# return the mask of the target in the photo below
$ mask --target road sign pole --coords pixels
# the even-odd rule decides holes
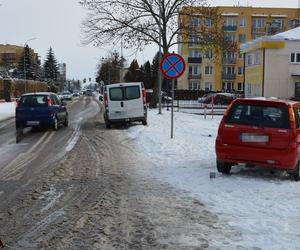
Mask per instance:
[[[174,121],[174,78],[172,81],[172,98],[171,102],[172,100],[171,111],[171,139],[173,139],[173,133],[174,127],[173,129]]]
[[[174,52],[171,54],[165,54],[160,64],[160,69],[164,76],[165,77],[172,80],[172,94],[171,103],[172,101],[171,110],[171,139],[173,138],[174,108],[174,95],[175,97],[174,90],[175,86],[174,88],[175,83],[174,80],[182,76],[185,71],[186,66],[185,63],[184,59],[180,55],[176,54]],[[168,106],[168,99],[167,101],[167,108]]]

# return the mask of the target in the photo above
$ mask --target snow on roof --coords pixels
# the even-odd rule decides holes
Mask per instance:
[[[271,39],[276,39],[293,40],[300,40],[300,27],[298,27],[281,33],[279,33],[275,35],[271,36]]]
[[[283,32],[277,34],[272,36],[263,36],[245,43],[241,45],[241,51],[243,52],[245,51],[254,45],[257,44],[262,41],[284,41],[289,40],[296,41],[300,41],[300,27],[299,27]]]

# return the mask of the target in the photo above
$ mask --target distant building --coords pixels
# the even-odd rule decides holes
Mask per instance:
[[[300,99],[300,27],[271,36],[254,40],[245,44],[241,48],[243,53],[245,53],[245,97],[257,97],[261,96],[268,97],[275,97],[287,99],[294,98]]]
[[[65,83],[66,81],[66,63],[60,63],[59,65],[58,63],[59,71],[58,82],[60,82]]]
[[[7,44],[0,44],[0,67],[11,68],[16,68],[21,59],[22,59],[24,51],[24,47],[22,46],[13,45]],[[34,55],[35,60],[39,59],[38,58],[38,54],[34,52],[34,50],[30,48],[31,51]]]
[[[216,52],[210,49],[203,48],[197,41],[197,37],[193,35],[191,31],[188,31],[188,36],[179,38],[184,42],[179,47],[179,52],[187,62],[187,69],[183,76],[178,79],[178,88],[183,89],[198,90],[200,89],[208,91],[230,91],[235,90],[244,91],[244,62],[243,55],[238,53],[226,52],[222,54]],[[226,33],[227,39],[237,42],[239,48],[241,44],[263,36],[276,34],[299,26],[299,9],[295,8],[262,8],[235,6],[229,7],[218,7],[224,21],[223,29]],[[183,21],[188,23],[191,30],[198,29],[205,27],[212,27],[214,20],[208,19],[201,15],[201,8],[193,7],[185,7],[192,8],[192,15],[188,17],[182,17]]]

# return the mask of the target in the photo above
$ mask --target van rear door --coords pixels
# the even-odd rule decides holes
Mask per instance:
[[[290,139],[290,127],[288,109],[287,105],[280,105],[270,106],[270,103],[263,105],[247,103],[234,103],[228,114],[224,119],[222,130],[222,142],[225,144],[260,148],[258,147],[277,149],[284,149],[288,147]]]
[[[124,95],[124,88],[121,86],[118,86],[114,87],[108,87],[108,113],[109,119],[125,119],[126,117],[126,113]]]
[[[126,102],[126,114],[127,118],[132,118],[143,117],[144,115],[144,107],[143,100],[142,89],[141,84],[135,84],[137,85],[124,86],[124,91]]]

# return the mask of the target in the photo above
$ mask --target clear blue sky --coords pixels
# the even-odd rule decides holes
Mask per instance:
[[[29,46],[33,48],[40,55],[43,61],[50,45],[53,49],[56,57],[59,62],[65,62],[67,65],[67,78],[81,79],[90,77],[95,78],[97,61],[107,54],[105,48],[94,48],[91,46],[81,46],[81,40],[80,25],[82,20],[85,16],[85,10],[79,5],[77,0],[0,0],[0,43],[23,45],[28,39],[37,38],[29,42]],[[228,0],[217,0],[208,2],[212,5],[249,5],[261,7],[298,7],[298,0],[269,0],[265,1],[257,0],[242,0],[238,1]],[[129,57],[129,52],[125,51],[123,55],[128,56],[128,62],[136,57],[142,63],[147,60],[151,60],[156,52],[156,46],[151,46],[144,51]],[[120,50],[117,45],[115,49]]]

